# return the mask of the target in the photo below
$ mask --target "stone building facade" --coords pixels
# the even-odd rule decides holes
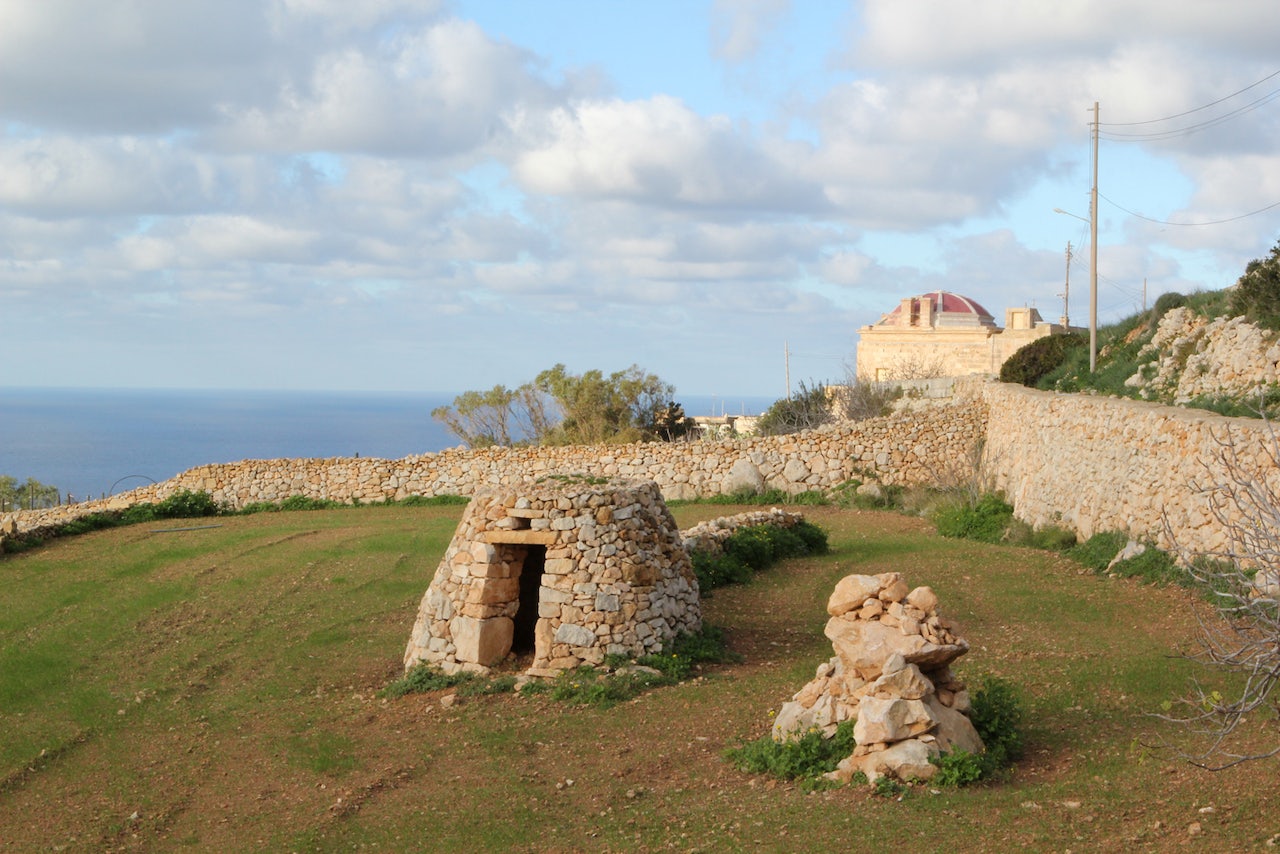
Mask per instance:
[[[905,299],[876,323],[860,329],[856,360],[856,374],[861,380],[884,381],[936,376],[996,375],[1004,361],[1018,349],[1039,338],[1071,331],[1066,327],[1045,322],[1035,308],[1007,308],[1004,328],[997,325],[993,316],[973,299],[947,291],[936,291]]]

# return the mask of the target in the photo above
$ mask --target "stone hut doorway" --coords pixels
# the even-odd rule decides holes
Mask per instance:
[[[539,619],[539,603],[546,559],[546,545],[528,545],[519,573],[518,607],[513,619],[514,623],[511,652],[519,656],[535,653],[535,640],[537,623]]]
[[[406,669],[425,661],[451,673],[462,670],[484,672],[514,656],[525,673],[546,677],[587,664],[601,664],[608,655],[640,656],[657,651],[682,631],[696,632],[701,624],[700,590],[680,533],[655,482],[567,475],[481,490],[471,500],[422,600],[405,654]]]

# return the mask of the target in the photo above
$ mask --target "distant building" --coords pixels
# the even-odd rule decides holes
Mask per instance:
[[[860,379],[878,381],[981,374],[996,375],[1005,360],[1016,350],[1038,338],[1075,331],[1064,326],[1045,322],[1036,309],[1028,307],[1006,309],[1004,329],[997,325],[993,316],[973,299],[948,291],[936,291],[905,299],[876,323],[859,329],[855,371]]]

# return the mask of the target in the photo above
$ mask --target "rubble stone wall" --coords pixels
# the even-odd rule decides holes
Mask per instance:
[[[972,400],[943,403],[874,420],[837,425],[795,435],[681,443],[641,443],[622,445],[456,449],[393,460],[362,458],[254,460],[196,467],[171,479],[108,499],[48,510],[12,514],[18,532],[50,526],[89,512],[160,500],[180,490],[203,491],[236,509],[253,502],[279,502],[296,495],[342,502],[398,500],[408,496],[473,495],[481,489],[508,487],[550,476],[583,474],[595,477],[638,478],[657,482],[666,500],[706,497],[732,492],[741,487],[776,488],[792,494],[810,490],[827,490],[852,478],[872,475],[886,484],[929,483],[939,461],[963,455],[979,443],[985,428],[985,411]]]
[[[1178,545],[1197,551],[1212,551],[1225,547],[1227,534],[1212,510],[1214,502],[1230,512],[1232,505],[1215,485],[1229,482],[1223,455],[1235,453],[1235,468],[1280,488],[1280,473],[1271,454],[1275,444],[1267,423],[1257,419],[1229,418],[1203,411],[1124,399],[1043,392],[1009,384],[989,383],[968,387],[985,401],[989,416],[983,464],[993,486],[1004,491],[1019,517],[1035,526],[1056,525],[1076,531],[1082,539],[1100,531],[1119,530],[1170,548],[1165,519]]]

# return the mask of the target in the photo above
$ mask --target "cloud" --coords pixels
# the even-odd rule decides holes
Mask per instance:
[[[790,0],[715,0],[711,12],[713,52],[717,57],[732,63],[742,62],[753,57],[768,38],[771,31],[787,13],[791,5]]]
[[[702,117],[675,98],[660,96],[642,101],[583,101],[555,110],[541,122],[530,121],[517,128],[527,143],[524,151],[516,156],[512,172],[526,191],[554,196],[624,200],[639,204],[673,207],[791,210],[818,209],[823,203],[818,183],[798,179],[778,155],[783,152],[757,143],[748,130],[721,116]]]

